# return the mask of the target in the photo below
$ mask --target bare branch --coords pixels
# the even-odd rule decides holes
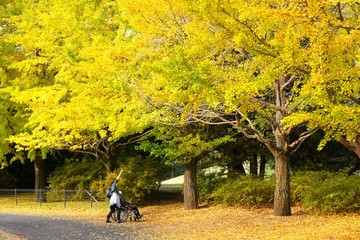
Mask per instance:
[[[305,99],[306,98],[302,98],[299,102],[298,100],[298,104],[297,102],[291,109],[291,112],[294,112],[297,108]],[[307,102],[303,108],[309,104]]]
[[[124,146],[138,142],[142,139],[141,138],[149,133],[149,129],[148,131],[145,131],[145,132],[135,136],[129,139],[125,142],[115,141],[113,144],[115,149],[119,147],[120,146]]]
[[[289,145],[289,148],[293,148],[297,147],[293,152],[294,152],[299,148],[296,146],[299,146],[305,139],[309,137],[316,132],[319,128],[314,128],[312,129],[307,131],[301,134],[298,139],[293,142]]]
[[[251,100],[261,103],[261,104],[266,106],[272,109],[283,112],[291,112],[291,109],[286,108],[284,107],[278,106],[272,103],[264,101],[254,97],[255,98],[251,98]]]
[[[355,103],[359,105],[360,105],[360,99],[357,98],[353,96],[346,96]]]
[[[283,85],[280,87],[280,91],[282,91],[290,84],[296,80],[296,79],[295,75],[292,75],[288,81]]]
[[[341,4],[339,1],[337,4],[337,9],[339,14],[339,18],[342,23],[344,20],[344,18],[342,14]]]

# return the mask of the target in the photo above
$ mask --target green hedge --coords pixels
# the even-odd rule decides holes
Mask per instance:
[[[318,210],[322,212],[329,212],[333,213],[344,212],[355,212],[360,211],[360,176],[354,175],[348,176],[342,173],[316,172],[306,172],[302,173],[298,173],[292,177],[292,198],[293,202],[307,208]]]
[[[291,175],[291,195],[292,205],[298,205],[308,209],[313,209],[318,211],[331,213],[346,212],[355,212],[360,211],[360,176],[353,175],[349,176],[342,173],[320,172],[302,172]],[[272,207],[275,187],[275,177],[263,180],[258,179],[245,176],[240,176],[224,179],[220,179],[217,183],[212,192],[201,197],[212,203],[234,205],[249,207]],[[206,194],[206,191],[201,192]]]
[[[226,204],[231,205],[239,205],[249,207],[269,207],[272,205],[275,185],[275,182],[273,178],[265,180],[256,179],[245,176],[240,177],[229,178],[222,184],[218,187],[215,190],[209,197],[210,200],[216,203]]]

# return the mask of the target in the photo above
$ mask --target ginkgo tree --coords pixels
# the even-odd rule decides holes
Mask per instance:
[[[346,1],[327,5],[329,9],[329,16],[324,12],[320,15],[323,20],[323,25],[321,33],[324,37],[320,39],[314,39],[308,43],[312,50],[309,55],[309,68],[311,69],[312,81],[301,89],[301,96],[308,101],[310,108],[301,111],[287,118],[285,122],[290,126],[305,122],[311,127],[318,127],[325,132],[325,136],[319,146],[320,150],[328,140],[335,139],[354,152],[360,159],[360,134],[359,130],[360,122],[360,80],[359,49],[358,42],[360,38],[359,23],[358,16],[360,12],[360,7],[358,2],[354,1]]]
[[[320,128],[326,131],[327,139],[332,138],[358,146],[358,105],[359,91],[358,70],[358,5],[357,1],[337,2],[332,1],[264,0],[254,1],[240,0],[212,1],[134,0],[130,2],[109,0],[97,1],[44,0],[36,1],[17,0],[22,8],[5,20],[12,30],[5,34],[6,43],[14,46],[25,57],[13,62],[9,67],[22,74],[11,80],[11,101],[26,107],[26,126],[8,139],[17,144],[18,149],[34,152],[56,148],[92,152],[104,161],[110,172],[114,167],[109,159],[128,136],[139,137],[152,121],[186,124],[200,123],[211,124],[227,124],[249,138],[255,139],[264,144],[274,156],[276,164],[276,183],[274,207],[275,215],[290,215],[290,178],[289,157],[307,137]],[[309,127],[296,137],[293,129],[304,122]]]
[[[20,71],[22,75],[16,79],[17,87],[12,92],[12,101],[28,106],[27,122],[22,132],[9,138],[12,142],[16,143],[19,150],[46,149],[65,149],[84,152],[92,154],[103,161],[108,171],[113,171],[116,166],[115,162],[120,146],[128,141],[127,136],[141,134],[148,124],[149,113],[143,105],[141,101],[137,101],[131,90],[131,86],[121,71],[128,57],[127,42],[131,41],[131,33],[126,30],[126,23],[121,20],[121,12],[114,1],[92,1],[84,0],[75,2],[66,0],[46,1],[35,2],[23,1],[23,11],[19,14],[12,16],[8,20],[14,30],[8,36],[7,41],[18,45],[27,57],[23,60],[12,64],[11,67]]]
[[[7,21],[3,20],[13,13],[7,11],[5,6],[11,3],[8,1],[4,1],[0,3],[0,52],[1,50],[0,59],[0,128],[0,164],[2,168],[8,164],[6,160],[6,155],[14,152],[12,147],[7,138],[14,133],[16,129],[21,128],[22,122],[22,118],[17,115],[17,106],[10,101],[11,94],[9,88],[11,85],[11,81],[18,76],[18,72],[11,69],[9,67],[10,64],[23,58],[23,55],[16,50],[16,45],[10,44],[5,41],[4,37],[9,30],[11,29]],[[16,3],[13,3],[12,11],[16,11]]]
[[[1,47],[0,68],[0,76],[1,80],[0,89],[1,95],[0,100],[1,104],[0,111],[0,116],[1,120],[0,127],[0,160],[2,169],[17,160],[21,160],[23,162],[28,158],[33,159],[35,174],[35,189],[36,200],[40,199],[39,189],[44,187],[46,182],[44,171],[44,165],[40,154],[48,151],[47,149],[43,149],[40,151],[28,150],[30,151],[16,151],[14,144],[9,139],[10,136],[17,134],[23,131],[24,125],[26,122],[26,117],[27,111],[25,105],[19,104],[11,100],[12,89],[22,86],[23,82],[19,81],[18,80],[22,73],[17,69],[11,67],[11,65],[23,60],[27,58],[24,53],[17,44],[7,41],[8,37],[13,31],[13,27],[8,20],[8,18],[21,12],[22,8],[21,1],[2,1],[0,5],[0,43]]]
[[[190,210],[191,209],[198,209],[198,201],[197,172],[198,164],[203,158],[216,150],[220,146],[228,142],[234,141],[233,137],[236,135],[236,132],[232,134],[227,128],[219,126],[209,126],[201,123],[187,124],[183,125],[177,124],[178,120],[174,118],[172,126],[162,123],[155,124],[148,136],[152,137],[142,141],[139,148],[153,155],[164,159],[165,163],[170,165],[177,164],[182,164],[184,167],[184,185],[183,189],[184,201],[184,209]]]
[[[338,60],[341,66],[348,64],[346,68],[340,68],[343,79],[348,79],[352,73],[346,74],[350,70],[357,72],[357,58],[358,48],[355,40],[358,36],[356,17],[346,18],[337,9],[341,9],[347,4],[327,1],[271,1],[267,0],[253,1],[202,1],[198,2],[182,1],[149,1],[137,0],[130,3],[122,2],[131,26],[138,31],[137,40],[139,53],[134,65],[138,70],[132,76],[147,96],[148,101],[161,108],[166,106],[170,109],[182,113],[182,122],[195,121],[211,124],[229,124],[249,138],[253,138],[264,144],[274,156],[276,164],[276,186],[274,198],[274,214],[282,216],[291,215],[289,157],[305,139],[317,130],[318,126],[314,124],[297,136],[293,136],[293,128],[304,121],[285,126],[284,121],[295,113],[305,110],[312,110],[310,102],[317,102],[311,96],[302,94],[307,88],[308,92],[318,91],[317,87],[324,83],[322,77]],[[348,57],[337,57],[332,61],[326,60],[326,53],[339,44],[352,44],[351,47],[342,47],[343,51],[336,51],[337,54],[348,53]],[[340,42],[330,41],[336,35]],[[343,38],[349,39],[344,42],[340,41]],[[332,79],[335,86],[337,79]]]

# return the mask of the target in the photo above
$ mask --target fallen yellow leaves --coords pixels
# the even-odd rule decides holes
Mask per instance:
[[[0,240],[21,240],[23,239],[19,237],[3,231],[0,231]]]
[[[358,239],[360,235],[360,214],[338,215],[315,215],[308,213],[305,214],[298,210],[294,209],[294,214],[290,217],[278,217],[274,216],[271,209],[251,210],[236,207],[216,206],[190,211],[183,210],[181,204],[172,204],[164,206],[150,207],[144,209],[146,219],[142,224],[147,225],[151,225],[157,234],[158,239],[242,239]]]
[[[275,239],[290,240],[315,239],[334,239],[338,240],[345,239],[359,239],[360,233],[360,214],[353,214],[321,215],[305,212],[297,208],[293,208],[293,216],[287,217],[275,217],[271,209],[255,209],[251,210],[238,207],[220,206],[203,207],[196,210],[184,210],[182,203],[172,203],[159,205],[143,207],[138,207],[143,216],[142,220],[138,222],[126,222],[119,225],[126,224],[127,226],[136,225],[136,231],[141,232],[143,236],[153,236],[153,239],[191,240],[196,239],[225,239],[229,240],[250,239],[266,239],[270,240]],[[49,206],[45,205],[41,208],[37,207],[28,208],[25,212],[23,206],[8,208],[0,205],[0,213],[5,212],[37,214],[45,215],[50,214],[58,216],[81,218],[99,224],[105,224],[105,217],[108,211],[107,202],[96,204],[93,209],[89,209],[87,204],[82,207],[78,206],[64,208],[58,207],[51,207],[51,211],[49,211]]]

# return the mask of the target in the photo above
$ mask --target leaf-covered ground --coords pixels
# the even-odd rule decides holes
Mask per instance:
[[[235,207],[213,207],[205,208],[194,211],[188,211],[182,210],[182,205],[169,205],[161,208],[153,207],[151,214],[156,220],[156,230],[163,239],[359,239],[360,235],[360,214],[338,215],[317,215],[305,214],[300,211],[294,210],[294,215],[290,217],[274,217],[270,209],[255,210],[251,210]]]
[[[228,239],[226,240],[235,239],[359,239],[360,235],[360,213],[356,214],[338,214],[328,215],[305,212],[297,208],[293,208],[293,216],[289,217],[274,217],[271,209],[258,209],[252,210],[236,207],[227,207],[223,206],[205,207],[195,210],[188,211],[184,210],[181,203],[170,203],[144,207],[139,208],[144,217],[140,222],[128,222],[120,224],[132,225],[136,223],[137,231],[143,231],[143,236],[154,236],[150,239]],[[0,204],[0,213],[20,213],[49,215],[50,214],[60,216],[81,218],[101,225],[105,225],[105,216],[108,211],[108,207],[106,203],[99,203],[89,210],[88,206],[83,208],[75,205],[64,208],[51,204],[41,206],[25,206],[9,207]]]

